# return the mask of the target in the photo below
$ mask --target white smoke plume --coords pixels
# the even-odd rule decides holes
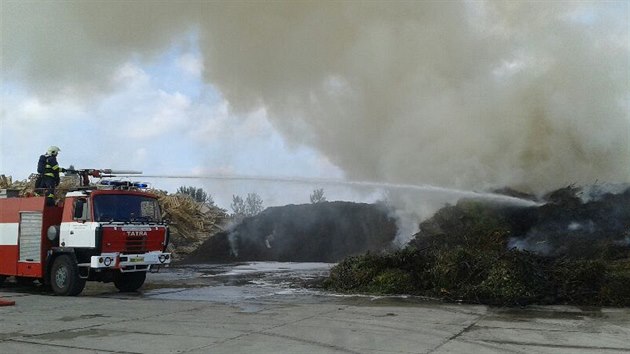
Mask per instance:
[[[113,89],[108,79],[117,66],[132,58],[150,58],[179,40],[196,36],[204,59],[205,79],[219,89],[235,112],[263,109],[290,143],[314,146],[342,169],[350,179],[477,189],[510,186],[539,192],[573,183],[630,182],[630,121],[629,2],[422,1],[364,2],[337,1],[219,2],[191,1],[6,1],[2,1],[2,80],[20,83],[43,97],[54,98],[55,94],[93,95]]]

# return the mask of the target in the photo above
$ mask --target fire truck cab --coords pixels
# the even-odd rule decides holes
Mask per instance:
[[[45,197],[26,197],[0,198],[0,285],[8,276],[14,276],[18,282],[32,282],[36,280],[51,287],[55,294],[75,296],[81,293],[87,281],[113,282],[121,292],[135,291],[143,285],[147,271],[155,271],[171,262],[171,254],[166,252],[169,239],[168,227],[162,219],[157,197],[149,193],[138,190],[103,190],[85,188],[67,193],[64,200],[53,206],[45,206]]]

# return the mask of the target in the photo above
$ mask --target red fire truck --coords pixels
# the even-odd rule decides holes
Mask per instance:
[[[155,271],[171,262],[171,254],[166,252],[169,239],[168,227],[162,219],[157,197],[137,188],[137,183],[112,183],[105,189],[85,187],[67,193],[64,200],[53,206],[45,206],[45,197],[13,197],[9,196],[0,197],[0,285],[7,277],[14,276],[18,282],[32,282],[36,280],[51,287],[55,294],[75,296],[81,293],[87,281],[114,282],[115,287],[124,292],[135,291],[143,285],[147,271]]]

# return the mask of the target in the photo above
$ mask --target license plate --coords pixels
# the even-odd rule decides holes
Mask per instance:
[[[136,257],[134,258],[130,258],[130,262],[143,262],[144,260],[144,258],[142,257]]]

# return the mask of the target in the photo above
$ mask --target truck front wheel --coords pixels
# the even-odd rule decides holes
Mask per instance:
[[[60,255],[54,260],[50,275],[50,284],[54,293],[57,295],[68,296],[75,296],[82,292],[85,286],[86,280],[79,277],[78,267],[69,255]]]
[[[114,279],[114,284],[120,292],[134,292],[142,286],[145,281],[146,277],[146,272],[142,271],[140,272],[135,272],[123,273],[119,272],[115,274]]]

